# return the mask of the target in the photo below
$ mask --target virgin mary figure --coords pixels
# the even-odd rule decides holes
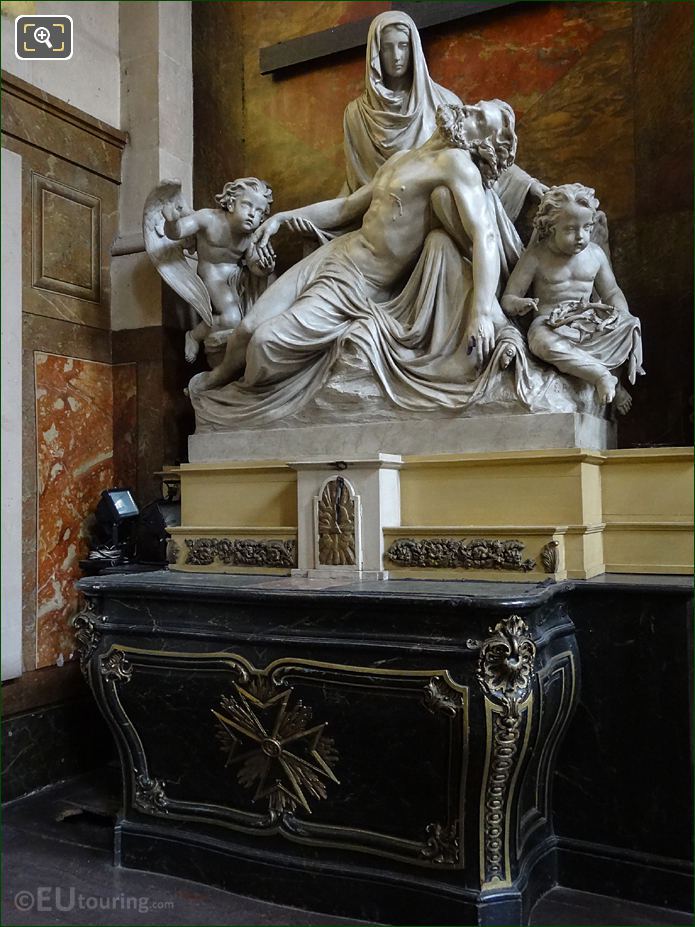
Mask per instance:
[[[346,165],[346,182],[341,195],[346,195],[371,181],[379,167],[396,152],[420,147],[435,131],[437,107],[444,104],[461,105],[461,101],[456,95],[433,80],[429,73],[418,30],[410,16],[400,11],[387,11],[376,16],[370,26],[367,42],[364,93],[347,105],[344,116],[344,145]],[[510,223],[516,220],[529,193],[539,196],[545,187],[515,164],[500,176],[495,189]]]

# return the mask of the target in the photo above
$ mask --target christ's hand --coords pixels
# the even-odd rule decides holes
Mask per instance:
[[[464,336],[467,354],[475,353],[477,367],[482,369],[495,344],[495,334],[493,322],[488,316],[479,315],[466,328]]]

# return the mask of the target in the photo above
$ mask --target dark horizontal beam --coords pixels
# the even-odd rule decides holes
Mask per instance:
[[[291,67],[365,45],[372,17],[370,17],[259,49],[259,65],[262,74],[274,74]],[[489,0],[483,3],[476,0],[458,0],[458,2],[409,2],[394,4],[394,8],[410,15],[418,27],[422,29],[511,5],[519,0]]]

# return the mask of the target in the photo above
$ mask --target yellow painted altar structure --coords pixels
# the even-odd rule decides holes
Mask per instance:
[[[649,448],[605,451],[563,450],[405,456],[400,473],[400,525],[384,527],[384,566],[393,578],[484,579],[499,581],[537,581],[545,579],[588,579],[604,573],[687,574],[693,573],[693,454],[689,448]],[[181,527],[171,529],[170,561],[173,571],[288,574],[291,570],[291,553],[297,537],[297,474],[287,462],[270,460],[249,462],[213,462],[185,464],[176,470],[181,482],[182,510]],[[388,557],[394,543],[407,539],[415,541],[425,553],[439,541],[519,542],[523,547],[523,567],[516,569],[443,568],[436,565],[413,566]],[[208,545],[206,558],[194,557],[190,552],[202,541],[220,542],[224,539],[272,544],[280,553],[278,565],[226,563],[214,554],[215,544]]]

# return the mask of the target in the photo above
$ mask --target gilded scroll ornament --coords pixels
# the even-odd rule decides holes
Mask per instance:
[[[133,667],[129,662],[122,651],[117,650],[108,655],[101,658],[101,665],[100,670],[102,675],[106,681],[122,682],[127,683],[132,679],[133,673]]]
[[[551,540],[543,546],[540,556],[542,564],[546,573],[554,573],[558,570],[559,562],[559,542],[555,540]]]
[[[485,690],[492,696],[517,705],[528,695],[536,652],[536,647],[528,634],[528,626],[519,616],[511,616],[496,624],[492,636],[483,642],[481,649],[478,672],[478,679]]]
[[[476,539],[468,541],[443,537],[420,540],[408,538],[399,539],[392,544],[385,555],[392,561],[402,566],[411,567],[486,570],[505,570],[527,572],[534,569],[536,565],[534,559],[523,559],[524,543],[518,540]]]
[[[484,884],[503,880],[505,861],[505,824],[510,783],[518,752],[522,721],[520,707],[530,694],[536,651],[536,647],[529,635],[526,623],[518,616],[511,616],[497,623],[491,636],[482,643],[477,674],[480,685],[489,698],[500,706],[500,710],[493,713],[490,759],[484,795],[484,808],[482,825],[484,842]]]
[[[171,565],[176,564],[177,562],[180,551],[180,546],[173,538],[169,538],[167,542],[166,551],[167,562]]]
[[[163,781],[151,778],[145,774],[137,774],[135,782],[134,805],[140,810],[146,813],[155,814],[168,814],[168,800],[165,794]]]
[[[430,712],[434,714],[440,711],[452,717],[456,717],[463,704],[463,700],[461,694],[454,691],[439,677],[432,677],[426,685],[423,699],[423,703]]]
[[[292,568],[296,562],[296,544],[294,540],[262,540],[215,538],[197,538],[184,540],[188,549],[185,565],[210,566],[217,560],[224,565]]]
[[[426,828],[427,839],[424,846],[420,851],[422,857],[434,863],[444,865],[452,865],[457,863],[459,859],[459,825],[457,821],[447,826],[436,823],[429,824]]]
[[[71,623],[74,630],[77,650],[79,655],[81,671],[86,674],[89,659],[97,646],[101,635],[97,625],[96,608],[94,600],[88,599],[82,610],[72,619]]]
[[[326,483],[318,500],[318,558],[321,565],[352,566],[356,565],[356,504],[354,494],[345,479],[340,476]]]
[[[237,780],[245,788],[254,789],[253,801],[267,797],[271,813],[293,812],[299,805],[310,814],[309,799],[321,800],[327,798],[326,781],[339,782],[333,770],[338,758],[332,739],[325,735],[326,723],[312,724],[312,710],[299,701],[292,705],[293,689],[278,686],[266,677],[256,677],[245,685],[235,684],[235,693],[221,699],[221,711],[212,710],[219,723],[218,738],[225,753],[227,766],[239,765]]]

